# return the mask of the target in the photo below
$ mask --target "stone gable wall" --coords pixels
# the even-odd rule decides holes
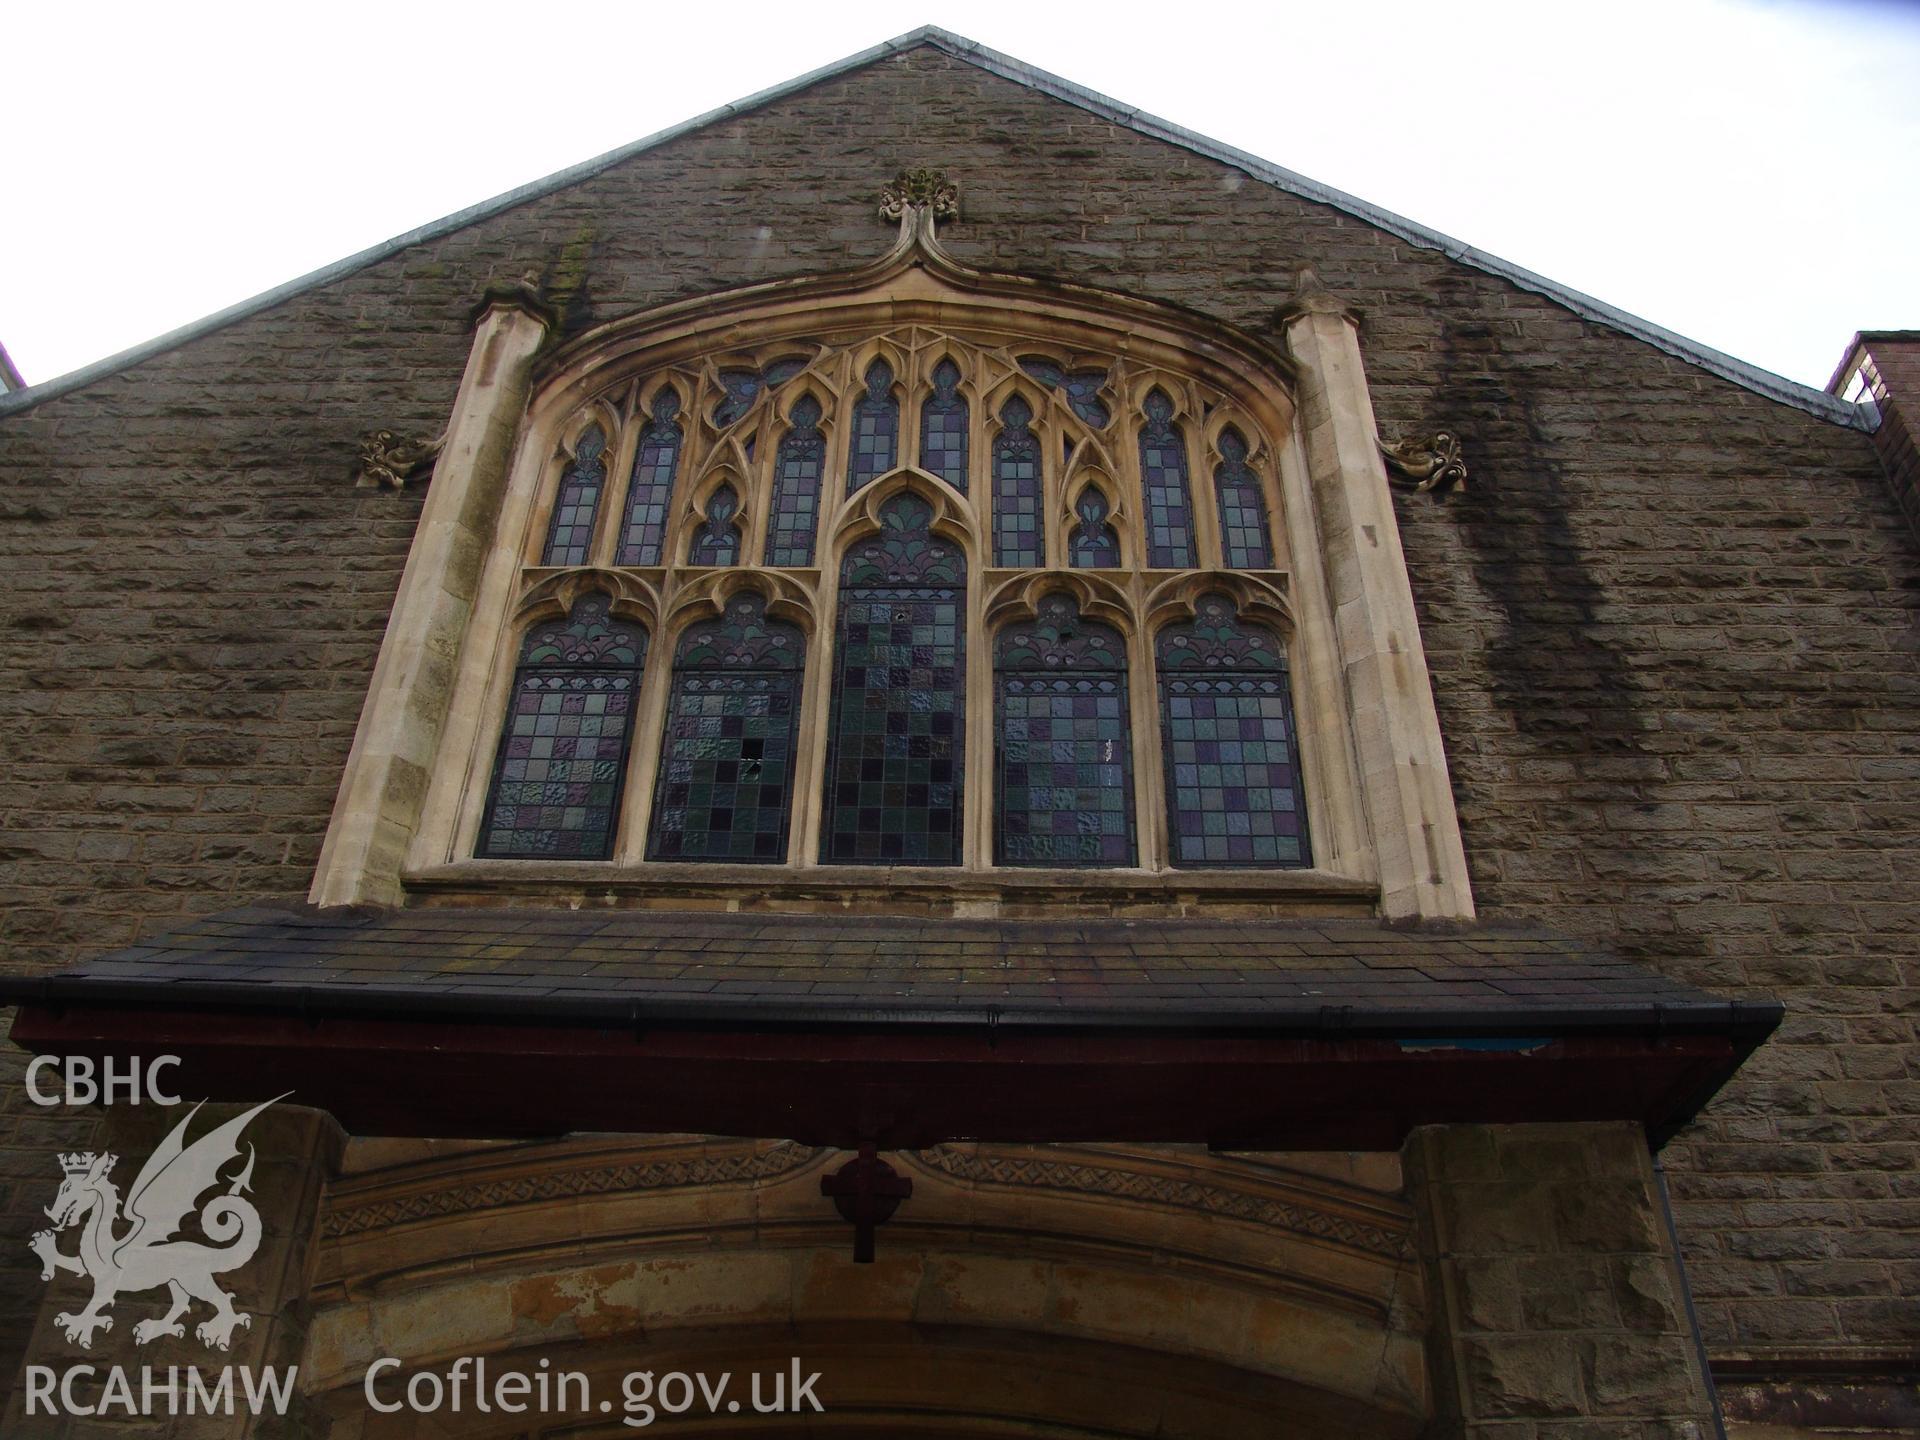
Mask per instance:
[[[964,217],[944,237],[961,261],[1131,290],[1265,331],[1303,261],[1359,307],[1376,406],[1388,437],[1446,426],[1466,437],[1472,488],[1444,504],[1404,496],[1399,512],[1480,910],[1607,937],[1658,968],[1726,993],[1778,995],[1790,1019],[1710,1115],[1666,1152],[1701,1320],[1717,1354],[1915,1345],[1920,1284],[1920,1054],[1911,1013],[1920,900],[1920,678],[1915,611],[1920,559],[1866,437],[1762,398],[1499,280],[926,49],[706,129],[0,423],[0,941],[7,966],[56,966],[131,940],[184,914],[305,893],[420,501],[351,486],[357,437],[376,427],[430,435],[444,423],[467,352],[467,311],[488,280],[538,270],[571,332],[669,299],[871,259],[891,238],[872,213],[879,184],[903,166],[939,165],[962,184]],[[41,1288],[25,1243],[79,1125],[15,1104],[0,1115],[0,1374],[10,1374]],[[3,1053],[0,1080],[18,1097],[19,1056]]]

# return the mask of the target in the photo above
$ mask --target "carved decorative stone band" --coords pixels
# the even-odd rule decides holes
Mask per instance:
[[[1455,488],[1465,491],[1468,474],[1459,438],[1449,431],[1438,431],[1429,440],[1407,439],[1391,445],[1380,441],[1381,452],[1392,474],[1390,478],[1396,485],[1420,493],[1431,492],[1441,496]]]
[[[428,468],[441,452],[446,438],[444,433],[431,440],[401,440],[390,430],[383,429],[372,432],[361,441],[357,488],[389,487],[396,490]]]
[[[917,1152],[911,1157],[925,1167],[955,1179],[1001,1186],[1034,1188],[1100,1195],[1216,1215],[1334,1243],[1397,1262],[1411,1253],[1411,1233],[1241,1188],[1151,1173],[1088,1164],[1076,1157],[1057,1161],[1021,1155],[978,1153],[942,1145]]]
[[[785,1174],[809,1164],[819,1152],[803,1145],[783,1143],[765,1151],[708,1155],[571,1169],[549,1169],[530,1174],[490,1179],[436,1191],[408,1194],[330,1211],[324,1217],[324,1236],[333,1239],[428,1219],[581,1196],[651,1190],[748,1184]]]
[[[884,221],[899,222],[913,209],[927,209],[934,220],[952,220],[959,216],[958,186],[939,171],[921,168],[902,171],[882,189],[879,216]]]

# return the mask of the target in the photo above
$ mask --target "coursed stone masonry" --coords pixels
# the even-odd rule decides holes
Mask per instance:
[[[1772,993],[1789,1006],[1785,1028],[1668,1156],[1684,1247],[1710,1348],[1761,1365],[1830,1352],[1896,1361],[1920,1344],[1920,1053],[1912,1011],[1920,901],[1920,677],[1913,636],[1920,558],[1866,436],[1769,400],[1483,272],[924,47],[729,119],[0,421],[0,934],[9,966],[55,967],[150,933],[180,916],[305,894],[422,496],[353,488],[357,438],[375,428],[434,435],[447,421],[469,349],[468,310],[491,278],[536,267],[567,333],[677,297],[871,259],[875,177],[933,164],[964,181],[967,213],[942,238],[969,265],[1039,272],[1172,300],[1259,330],[1306,261],[1362,315],[1361,343],[1383,431],[1456,430],[1473,458],[1469,493],[1395,499],[1478,910],[1606,937],[1652,965],[1729,994]],[[55,1151],[83,1144],[71,1118],[20,1104],[19,1055],[6,1051],[0,1231],[0,1375],[13,1371],[38,1289],[27,1249]]]

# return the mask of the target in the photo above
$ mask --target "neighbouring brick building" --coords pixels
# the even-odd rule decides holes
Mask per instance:
[[[1341,195],[938,31],[923,31],[369,252],[136,353],[0,399],[0,914],[11,1022],[0,1205],[0,1366],[299,1364],[290,1419],[32,1415],[16,1382],[6,1434],[625,1434],[614,1412],[424,1416],[368,1406],[368,1366],[576,1369],[613,1396],[625,1371],[818,1369],[826,1417],[710,1416],[700,1433],[1679,1437],[1909,1434],[1920,1421],[1920,1048],[1913,1031],[1920,822],[1911,334],[1866,332],[1826,395],[1762,373]],[[29,1055],[179,1055],[178,1089],[233,1109],[293,1093],[246,1132],[258,1249],[224,1281],[250,1326],[188,1301],[181,1334],[156,1328],[166,1293],[129,1278],[114,1310],[42,1260],[119,1204],[178,1112],[33,1106],[22,1081]]]

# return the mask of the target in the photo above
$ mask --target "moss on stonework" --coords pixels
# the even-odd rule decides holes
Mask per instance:
[[[571,335],[589,328],[592,322],[593,305],[589,283],[596,247],[600,238],[595,223],[588,221],[580,226],[547,268],[542,289],[561,318],[561,333]]]

